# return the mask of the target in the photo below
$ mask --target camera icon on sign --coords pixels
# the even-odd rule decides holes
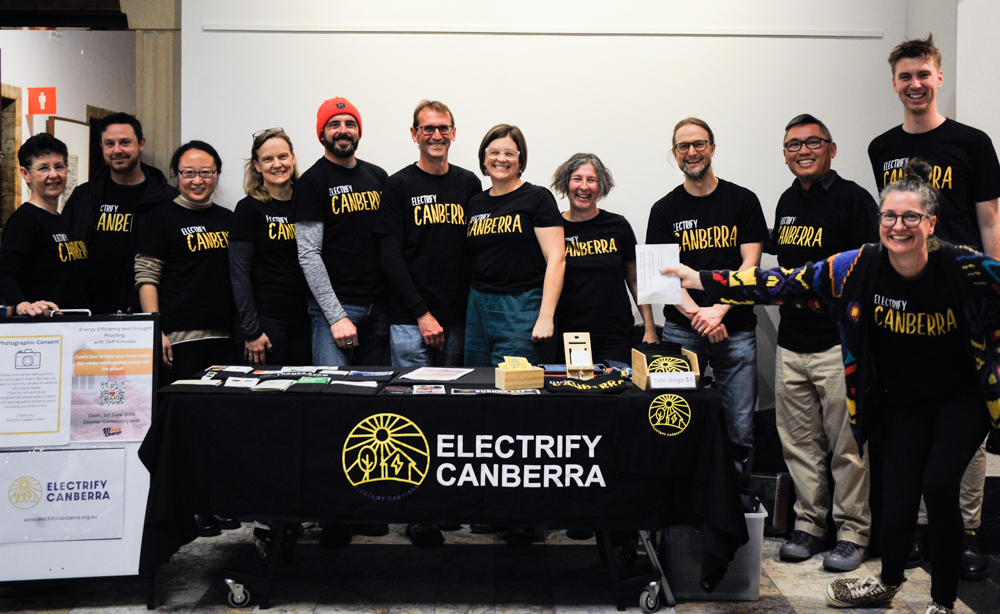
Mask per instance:
[[[27,350],[19,351],[15,354],[15,360],[14,369],[39,369],[41,362],[41,353],[28,349]]]

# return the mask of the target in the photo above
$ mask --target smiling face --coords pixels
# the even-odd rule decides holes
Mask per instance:
[[[190,149],[181,156],[178,165],[178,173],[179,189],[182,195],[191,202],[202,204],[210,202],[213,193],[216,188],[218,175],[214,174],[206,178],[201,177],[197,172],[204,171],[216,171],[217,167],[213,158],[209,153],[196,149]],[[186,178],[179,174],[186,171],[196,171],[195,177]]]
[[[784,138],[784,143],[791,141],[799,141],[802,145],[798,152],[793,152],[783,149],[785,162],[791,171],[799,180],[800,184],[804,189],[808,189],[814,180],[821,178],[829,172],[832,160],[835,156],[837,151],[835,143],[822,142],[819,148],[814,150],[808,148],[804,143],[809,139],[828,139],[819,126],[814,124],[803,124],[790,128]]]
[[[288,144],[282,137],[271,137],[257,149],[254,164],[255,169],[261,174],[266,188],[270,191],[279,189],[290,181],[293,175],[296,164],[296,160]]]
[[[453,120],[449,114],[439,112],[429,107],[425,107],[418,115],[418,128],[411,127],[411,136],[418,146],[422,160],[438,162],[447,160],[448,153],[451,143],[455,140],[456,130],[454,126],[447,135],[441,134],[440,130],[436,130],[430,135],[425,134],[419,127],[426,126],[448,126],[453,125]]]
[[[506,136],[492,141],[487,145],[485,163],[488,175],[494,182],[504,182],[516,179],[520,168],[519,156],[516,154],[512,156],[501,155],[495,158],[489,156],[489,152],[493,150],[501,152],[518,152],[518,146],[512,137]]]
[[[33,158],[30,168],[20,167],[20,174],[31,191],[32,195],[46,200],[57,199],[66,187],[67,175],[66,159],[60,154],[50,152]]]
[[[132,172],[139,164],[145,141],[137,139],[134,128],[128,124],[113,124],[108,126],[101,136],[101,143],[102,151],[105,162],[115,174],[126,175]]]
[[[322,142],[327,151],[336,158],[349,159],[354,156],[360,139],[360,129],[354,116],[350,114],[339,114],[331,117],[327,122],[324,128]]]
[[[936,222],[936,216],[923,217],[918,225],[914,228],[906,228],[901,217],[907,213],[926,214],[926,210],[917,195],[911,192],[896,191],[890,193],[885,199],[880,209],[881,212],[891,212],[896,214],[897,218],[894,225],[890,229],[880,224],[879,231],[881,242],[889,251],[891,255],[902,256],[917,254],[927,251],[926,242],[928,237],[933,234]]]
[[[580,217],[585,217],[596,212],[596,205],[600,192],[600,186],[597,173],[593,165],[588,163],[582,165],[573,171],[568,182],[567,193],[569,203],[575,214]]]
[[[894,89],[907,112],[916,115],[921,115],[931,112],[935,112],[937,108],[936,95],[943,83],[943,73],[930,56],[922,58],[902,58],[897,62],[892,82]]]
[[[681,153],[674,149],[675,159],[679,168],[688,178],[697,181],[705,177],[711,167],[711,162],[715,147],[714,143],[708,145],[702,152],[696,151],[694,147],[690,147],[686,153]],[[710,141],[710,137],[707,131],[700,126],[692,124],[684,124],[674,134],[674,144],[687,143],[693,143],[699,141]]]

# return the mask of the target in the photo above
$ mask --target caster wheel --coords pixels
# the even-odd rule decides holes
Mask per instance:
[[[266,540],[259,539],[255,539],[256,557],[259,563],[266,563],[269,557],[269,545]]]
[[[231,591],[227,596],[227,600],[230,606],[237,608],[246,607],[250,601],[250,591],[243,587],[242,596],[239,597]]]
[[[647,589],[640,595],[640,607],[642,611],[647,614],[654,612],[659,609],[659,598],[658,593],[653,593],[651,590]]]
[[[636,562],[637,558],[637,552],[634,544],[630,543],[622,546],[619,557],[623,565],[630,566]]]

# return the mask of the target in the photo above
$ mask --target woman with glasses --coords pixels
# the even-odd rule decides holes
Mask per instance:
[[[527,165],[527,147],[523,134],[516,126],[501,124],[490,129],[481,142],[479,156],[481,172],[491,178],[492,188],[470,198],[467,208],[468,236],[472,258],[472,279],[466,318],[465,366],[494,366],[504,361],[504,356],[521,356],[536,364],[541,356],[540,342],[553,337],[555,312],[562,286],[565,263],[562,221],[554,197],[546,188],[523,181],[521,176]]]
[[[553,175],[552,190],[568,199],[570,209],[562,213],[562,222],[566,239],[566,270],[564,283],[557,310],[559,330],[566,332],[586,332],[590,334],[594,360],[610,360],[623,367],[631,363],[631,337],[634,324],[632,300],[637,298],[636,239],[630,224],[623,216],[598,208],[596,204],[614,188],[612,174],[595,154],[578,153],[562,164]],[[644,325],[643,343],[658,342],[651,305],[639,305]]]
[[[237,204],[230,226],[229,266],[234,298],[243,340],[244,357],[251,365],[311,365],[311,327],[307,309],[307,284],[297,258],[296,233],[293,225],[294,209],[291,199],[293,187],[299,176],[291,141],[281,127],[255,133],[250,157],[245,164],[244,186],[247,196]]]
[[[936,220],[937,192],[930,182],[931,166],[913,158],[903,171],[903,177],[882,191],[879,216],[881,241],[798,269],[698,272],[682,265],[663,272],[680,276],[684,288],[703,289],[722,302],[786,303],[831,313],[838,322],[842,336],[848,411],[860,449],[875,432],[880,433],[873,443],[882,458],[882,571],[870,578],[845,578],[832,581],[826,589],[827,602],[837,607],[866,608],[890,602],[902,584],[922,492],[928,509],[931,562],[934,570],[928,614],[950,613],[956,597],[963,528],[959,504],[959,487],[963,473],[988,432],[988,449],[994,453],[1000,429],[1000,307],[1000,263],[969,248],[941,242],[933,236]]]
[[[20,174],[30,190],[29,199],[13,212],[4,226],[0,248],[0,299],[16,309],[16,314],[29,316],[48,315],[62,308],[88,308],[85,284],[88,272],[88,254],[84,241],[77,238],[58,212],[59,199],[67,184],[67,147],[63,142],[48,134],[42,133],[29,138],[19,149]]]
[[[230,288],[228,254],[228,235],[231,211],[212,202],[222,162],[216,150],[203,141],[191,141],[176,149],[170,161],[170,174],[177,178],[180,195],[171,201],[155,208],[137,238],[136,280],[143,312],[160,313],[162,337],[162,364],[160,385],[191,377],[212,364],[230,364],[235,358],[230,333],[233,310]]]

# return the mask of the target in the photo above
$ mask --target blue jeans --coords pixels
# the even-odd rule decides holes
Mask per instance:
[[[539,314],[542,295],[542,289],[534,289],[516,295],[488,294],[471,289],[467,308],[465,350],[465,367],[494,367],[504,361],[504,356],[518,356],[526,358],[533,364],[537,364],[541,356],[541,348],[532,342],[531,338],[533,329]]]
[[[390,328],[390,335],[392,362],[392,366],[410,366],[459,367],[463,365],[463,361],[465,337],[465,325],[444,326],[445,344],[442,350],[430,348],[425,344],[418,325],[394,324]]]
[[[757,373],[756,334],[754,330],[729,333],[729,339],[716,343],[710,343],[707,338],[690,329],[683,329],[669,321],[664,323],[662,341],[681,344],[683,348],[697,354],[701,373],[705,373],[707,366],[711,366],[721,396],[731,442],[753,450],[754,416],[757,393]]]
[[[389,324],[388,311],[385,305],[377,303],[362,305],[354,305],[342,304],[347,316],[357,329],[358,347],[341,348],[336,345],[332,335],[331,326],[318,304],[310,300],[308,309],[312,323],[312,357],[315,365],[324,366],[379,366],[385,364],[385,356],[389,341]]]

